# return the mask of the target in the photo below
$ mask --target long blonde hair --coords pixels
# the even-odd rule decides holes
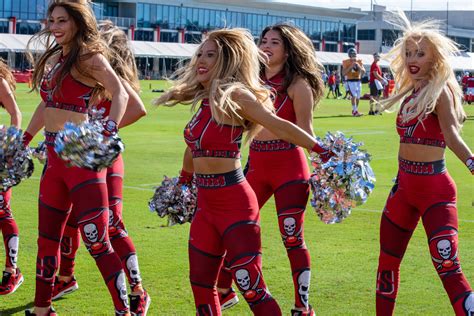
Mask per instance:
[[[0,58],[0,79],[5,79],[12,92],[14,92],[16,88],[16,82],[14,77],[10,69],[4,60]]]
[[[406,58],[405,54],[407,42],[411,41],[415,43],[420,43],[423,39],[427,42],[433,53],[433,62],[432,71],[429,72],[426,85],[418,92],[414,102],[407,111],[403,111],[402,116],[402,120],[406,122],[418,117],[419,122],[425,119],[428,114],[432,113],[435,109],[437,101],[446,86],[454,98],[454,106],[457,118],[457,129],[461,128],[466,116],[461,104],[462,92],[456,80],[449,58],[459,51],[457,44],[445,36],[440,31],[441,22],[434,20],[428,20],[417,22],[410,22],[404,13],[400,11],[395,13],[393,11],[388,17],[388,21],[403,31],[403,33],[395,42],[393,48],[384,56],[389,60],[391,60],[390,65],[396,84],[396,89],[394,95],[387,99],[381,102],[385,109],[391,108],[409,94],[414,88],[414,83],[410,78],[406,64]]]
[[[288,55],[287,60],[284,66],[286,74],[284,79],[283,86],[285,90],[289,87],[295,78],[299,76],[307,81],[311,89],[314,100],[313,108],[317,105],[324,93],[324,83],[321,75],[324,70],[322,63],[316,57],[314,46],[311,41],[304,32],[295,26],[289,23],[280,23],[274,25],[268,26],[263,30],[260,36],[259,43],[260,44],[266,33],[271,30],[277,31],[282,38],[285,50]],[[263,64],[262,72],[266,69]]]
[[[140,85],[138,77],[138,72],[133,51],[127,36],[123,30],[116,26],[115,27],[111,21],[107,20],[102,22],[99,26],[100,37],[105,43],[108,50],[108,61],[113,69],[119,77],[127,82],[136,93],[140,92]],[[102,86],[97,86],[94,90],[92,97],[92,103],[107,98],[112,98]]]
[[[273,112],[273,105],[269,102],[264,102],[269,99],[270,93],[262,84],[259,75],[261,63],[266,63],[266,57],[255,44],[252,36],[247,30],[240,28],[217,30],[210,32],[205,40],[198,48],[188,64],[178,70],[174,75],[178,78],[167,92],[152,102],[156,105],[174,106],[178,103],[192,104],[194,108],[201,99],[208,98],[213,117],[218,123],[222,123],[227,119],[231,119],[234,125],[242,125],[247,132],[247,140],[252,139],[261,127],[257,124],[250,122],[240,114],[240,107],[238,103],[232,100],[231,95],[236,90],[246,90],[253,94],[261,104],[269,110]],[[196,73],[197,55],[206,41],[213,41],[217,47],[217,59],[210,78],[211,85],[208,91],[198,82]]]
[[[67,74],[74,68],[78,70],[82,75],[92,78],[86,69],[81,65],[81,61],[87,60],[94,55],[100,53],[107,57],[107,51],[104,43],[100,38],[96,20],[93,12],[90,6],[90,0],[51,0],[47,12],[48,19],[56,7],[61,7],[65,9],[69,16],[75,22],[76,32],[71,42],[70,52],[65,56],[63,64],[56,75],[56,86],[53,91],[60,91],[62,81]],[[27,50],[27,55],[34,66],[34,70],[32,78],[32,90],[38,90],[46,72],[62,53],[62,47],[55,42],[51,31],[48,26],[45,29],[37,33],[28,41]],[[37,51],[45,49],[39,56],[33,54],[32,49]]]

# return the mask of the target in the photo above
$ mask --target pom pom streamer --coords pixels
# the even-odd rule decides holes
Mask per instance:
[[[151,212],[155,212],[162,218],[166,216],[168,217],[168,226],[172,226],[176,224],[182,224],[187,222],[191,222],[197,203],[197,189],[194,181],[189,184],[182,184],[178,183],[179,177],[170,178],[165,176],[160,186],[156,187],[155,193],[149,202],[149,208]]]
[[[45,143],[44,142],[40,142],[36,148],[30,148],[30,152],[33,157],[37,159],[41,164],[45,164],[47,159],[47,148]]]
[[[7,128],[6,126],[0,125],[0,189],[5,190],[19,184],[22,180],[30,177],[34,170],[34,165],[28,148],[23,145],[22,136],[22,131],[13,126]]]
[[[315,168],[310,180],[312,191],[311,204],[319,217],[325,224],[339,223],[350,214],[353,207],[361,205],[366,202],[368,197],[373,190],[376,179],[373,171],[369,163],[371,156],[365,151],[359,148],[364,143],[355,143],[351,137],[347,139],[342,132],[331,133],[329,131],[321,142],[335,154],[325,163],[317,156],[312,156],[311,159],[312,164]]]
[[[104,168],[110,167],[120,153],[124,151],[124,146],[118,135],[107,137],[102,134],[103,128],[101,122],[97,121],[91,122],[84,122],[78,125],[68,122],[64,125],[64,129],[60,131],[56,137],[54,149],[60,158],[68,162],[72,166],[89,169],[94,171],[98,171]]]

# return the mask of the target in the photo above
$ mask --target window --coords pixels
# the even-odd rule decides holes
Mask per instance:
[[[368,29],[366,30],[358,30],[357,35],[358,40],[367,40],[374,41],[375,39],[375,30],[373,29]]]
[[[337,41],[339,40],[338,23],[336,22],[329,22],[325,21],[327,22],[323,22],[323,38],[327,41]]]
[[[402,31],[396,30],[391,30],[383,29],[382,32],[382,46],[393,46],[394,43],[398,37],[401,32]]]
[[[160,34],[160,41],[163,42],[178,42],[178,32],[163,32],[163,30]]]
[[[193,33],[185,33],[185,42],[188,43],[197,44],[201,43],[202,36],[201,34]]]
[[[0,33],[8,33],[8,22],[6,21],[0,21]]]
[[[141,30],[137,30],[135,31],[134,40],[141,41],[153,41],[154,37],[154,31]]]
[[[459,45],[460,50],[464,51],[468,51],[470,46],[470,39],[468,38],[463,37],[449,36],[449,37]]]
[[[355,42],[355,24],[350,24],[344,23],[342,24],[341,33],[341,40],[345,42]]]
[[[335,44],[326,43],[325,46],[325,51],[330,52],[337,52],[337,46],[339,45]]]

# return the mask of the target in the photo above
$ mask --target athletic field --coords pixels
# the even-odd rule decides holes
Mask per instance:
[[[323,136],[328,131],[342,131],[356,140],[365,142],[364,146],[373,156],[372,165],[377,179],[376,186],[367,203],[353,210],[352,215],[340,224],[328,225],[321,222],[309,205],[305,225],[305,238],[312,257],[312,281],[310,301],[318,315],[375,315],[375,283],[378,255],[378,233],[380,214],[396,173],[398,140],[394,125],[395,113],[352,118],[349,100],[323,99],[315,113],[314,128],[316,135]],[[180,170],[185,144],[182,138],[182,130],[190,116],[189,107],[155,108],[151,106],[151,99],[159,95],[150,90],[164,88],[164,83],[156,81],[142,81],[143,99],[149,114],[133,126],[127,127],[120,132],[126,146],[124,154],[126,173],[124,193],[124,217],[127,229],[136,246],[144,285],[153,299],[148,315],[194,315],[194,304],[188,277],[187,241],[189,225],[166,227],[166,220],[148,211],[148,201],[153,193],[153,187],[160,183],[164,175],[176,176]],[[396,311],[396,315],[452,315],[453,311],[439,279],[432,265],[423,228],[420,224],[412,239],[401,268],[401,282]],[[37,196],[42,165],[35,161],[36,170],[33,176],[13,189],[12,208],[20,230],[20,253],[18,262],[25,278],[24,284],[12,295],[0,298],[0,315],[23,315],[23,310],[33,306],[35,279],[37,224]],[[284,315],[288,315],[294,300],[288,260],[279,235],[273,200],[262,209],[263,269],[268,287],[281,306]],[[82,246],[77,257],[76,276],[81,289],[53,303],[59,315],[113,315],[113,304],[94,261]],[[449,170],[458,187],[460,251],[462,266],[470,282],[474,285],[474,179],[463,164],[449,150],[446,157]],[[40,99],[36,93],[28,94],[26,85],[18,84],[17,101],[23,113],[23,129],[27,126],[33,112]],[[469,116],[463,130],[463,138],[474,150],[474,105],[464,106]],[[241,302],[223,315],[251,315],[250,310],[240,294]],[[360,113],[368,114],[368,101],[361,100]],[[2,110],[1,124],[9,124],[8,115]],[[31,142],[34,147],[41,138],[41,134]]]

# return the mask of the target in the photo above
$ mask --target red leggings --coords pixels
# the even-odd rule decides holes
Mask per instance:
[[[239,169],[229,173],[220,175],[202,175],[196,174],[198,189],[197,209],[191,225],[189,244],[190,279],[198,315],[221,315],[220,306],[216,288],[216,281],[225,251],[230,271],[239,289],[255,315],[281,315],[280,308],[269,292],[263,278],[261,267],[261,247],[258,206],[255,194]]]
[[[11,191],[10,187],[7,191],[0,191],[0,230],[2,231],[4,244],[5,248],[6,257],[5,266],[9,268],[16,268],[17,261],[18,257],[19,243],[19,234],[18,227],[13,217],[10,207]]]
[[[107,183],[109,210],[109,235],[113,250],[117,253],[121,260],[123,269],[126,273],[129,283],[133,291],[134,287],[141,283],[141,278],[135,247],[124,226],[122,215],[123,206],[122,202],[123,196],[123,183],[124,167],[122,155],[120,155],[110,168],[107,169],[107,174],[106,179]],[[80,239],[79,230],[74,218],[70,216],[67,222],[61,244],[61,258],[59,274],[63,276],[70,276],[74,274],[75,257],[79,247]]]
[[[51,299],[55,274],[58,267],[58,259],[60,243],[68,216],[73,217],[78,224],[85,245],[95,260],[112,297],[116,312],[124,312],[128,310],[127,293],[124,275],[119,258],[110,245],[108,230],[108,210],[107,189],[104,169],[101,173],[75,167],[69,167],[55,154],[53,146],[48,146],[48,158],[40,184],[39,201],[39,228],[35,302],[36,307],[47,307],[51,305]],[[71,204],[74,204],[74,210],[70,212]]]
[[[290,263],[294,286],[295,306],[309,308],[309,290],[311,273],[310,268],[310,256],[303,237],[303,228],[305,209],[309,194],[309,186],[308,181],[310,174],[306,156],[303,149],[280,140],[273,141],[253,141],[250,147],[249,158],[246,173],[247,180],[257,196],[259,209],[261,209],[270,197],[274,194],[280,232]],[[219,276],[218,287],[223,288],[230,288],[232,280],[227,267],[228,259]]]
[[[425,163],[426,168],[421,168],[417,165],[410,162],[404,161],[396,182],[388,198],[382,216],[380,230],[380,252],[377,276],[376,301],[376,307],[377,315],[393,315],[399,284],[399,268],[408,244],[413,232],[421,217],[428,240],[428,246],[434,266],[450,299],[456,315],[471,315],[474,311],[474,295],[468,282],[462,272],[458,250],[458,224],[456,204],[456,186],[449,174],[445,170],[431,175],[421,175],[416,172],[425,173],[443,162]]]

